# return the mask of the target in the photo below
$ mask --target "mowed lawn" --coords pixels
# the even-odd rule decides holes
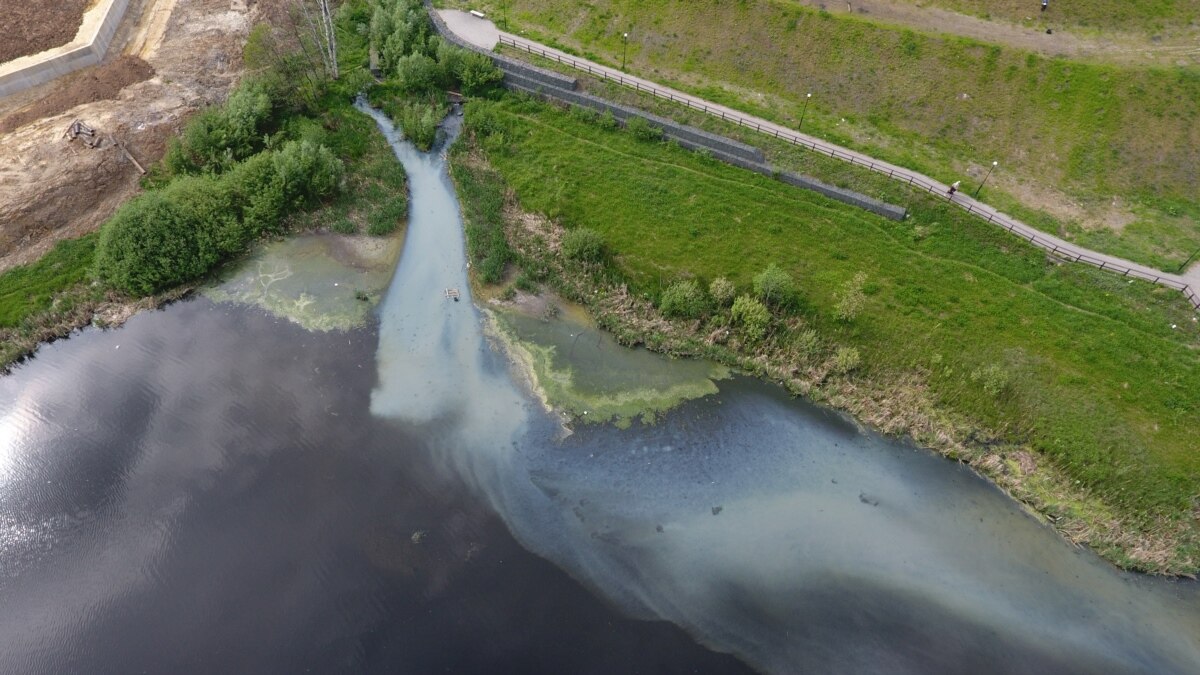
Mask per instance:
[[[826,14],[789,0],[700,1],[666,0],[489,0],[492,17],[509,16],[510,28],[616,66],[627,58],[630,72],[796,128],[804,116],[803,130],[949,182],[976,183],[993,160],[1000,162],[985,199],[1036,226],[1092,248],[1174,272],[1200,242],[1200,69],[1131,67],[1076,62],[945,35],[931,34],[873,23],[871,15]]]
[[[601,233],[636,291],[653,295],[678,278],[726,276],[748,291],[752,276],[773,262],[795,275],[803,297],[800,312],[832,343],[856,346],[862,351],[866,378],[920,370],[941,403],[1046,454],[1109,504],[1133,515],[1187,514],[1200,487],[1200,465],[1194,428],[1200,419],[1200,354],[1194,313],[1180,294],[1076,265],[1060,265],[1015,238],[928,198],[912,197],[910,219],[899,224],[663,143],[643,142],[544,104],[509,97],[491,108],[505,130],[484,141],[488,157],[516,193],[523,207],[559,218],[568,227],[588,227]],[[866,311],[848,327],[832,318],[836,292],[859,271],[868,274]],[[1010,391],[992,397],[969,374],[995,364],[1010,373]]]

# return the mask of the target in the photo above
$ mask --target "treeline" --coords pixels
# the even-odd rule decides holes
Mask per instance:
[[[372,89],[371,102],[385,111],[420,149],[428,150],[435,140],[437,127],[447,111],[445,91],[454,90],[468,96],[486,95],[496,89],[503,75],[487,56],[451,45],[434,32],[423,3],[419,0],[376,0],[370,3],[361,0],[353,4],[362,6],[362,15],[370,8],[368,34],[378,56],[379,68],[386,78],[384,83]]]

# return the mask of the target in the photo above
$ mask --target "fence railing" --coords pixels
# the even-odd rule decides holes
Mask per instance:
[[[765,126],[757,121],[721,108],[711,106],[700,100],[681,96],[672,91],[656,87],[640,80],[599,68],[586,61],[577,59],[501,34],[499,39],[500,43],[570,67],[600,78],[682,105],[830,157],[863,167],[938,196],[946,196],[945,188],[919,176],[889,164],[847,152],[829,144],[821,143],[775,126]],[[1173,278],[1134,268],[1069,247],[1064,247],[1062,243],[1043,237],[991,208],[982,208],[972,202],[950,197],[950,202],[970,213],[1002,227],[1032,244],[1068,261],[1088,264],[1129,277],[1137,278],[1182,291],[1195,307],[1200,309],[1200,296],[1185,283]]]

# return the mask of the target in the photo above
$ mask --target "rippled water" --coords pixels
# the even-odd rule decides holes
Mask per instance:
[[[1200,659],[1200,595],[1195,586],[1120,574],[1090,553],[1069,546],[968,470],[915,448],[861,431],[843,417],[786,397],[775,387],[744,378],[716,381],[719,393],[684,404],[646,427],[582,426],[563,440],[555,423],[513,380],[510,362],[484,339],[482,315],[470,303],[457,207],[439,154],[423,155],[396,142],[412,183],[413,212],[401,261],[373,328],[315,334],[254,307],[197,299],[137,317],[119,331],[91,331],[47,347],[0,386],[0,672],[329,672],[736,672],[745,666],[692,640],[771,672],[1196,672]],[[611,352],[574,363],[581,381],[611,386],[621,377],[635,378],[645,353]],[[442,294],[452,286],[464,295],[457,304]]]

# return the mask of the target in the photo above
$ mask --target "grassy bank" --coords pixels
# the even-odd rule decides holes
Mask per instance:
[[[600,1],[568,5],[540,0],[514,0],[507,11],[511,29],[613,65],[622,63],[623,31],[629,31],[628,70],[793,127],[804,117],[803,130],[943,179],[976,185],[993,159],[1000,162],[984,197],[1043,229],[1085,245],[1173,272],[1200,243],[1200,177],[1200,110],[1192,102],[1200,99],[1200,81],[1194,69],[1123,68],[1070,62],[945,36],[932,36],[870,23],[869,18],[825,14],[778,0],[718,3]],[[805,114],[805,94],[814,93]],[[499,16],[499,2],[493,2],[492,15]]]
[[[477,105],[467,116],[479,153],[497,172],[478,174],[477,184],[507,183],[525,209],[600,235],[612,261],[566,277],[612,286],[616,277],[628,284],[627,302],[658,301],[680,280],[696,280],[704,309],[693,320],[643,323],[625,336],[661,348],[677,344],[667,337],[681,324],[693,338],[684,351],[728,350],[739,364],[861,412],[890,430],[910,430],[934,446],[941,434],[963,449],[980,440],[1026,453],[1060,478],[1025,482],[1071,488],[1027,497],[1045,513],[1080,524],[1079,535],[1122,564],[1156,571],[1195,572],[1197,564],[1196,502],[1200,474],[1191,431],[1200,410],[1200,370],[1194,353],[1200,343],[1188,309],[1179,295],[1077,266],[1053,264],[1043,254],[936,201],[914,201],[910,220],[897,224],[661,143],[650,143],[545,105],[509,99],[493,107]],[[794,279],[798,294],[785,308],[773,308],[764,338],[756,339],[704,290],[719,276],[732,281],[738,294],[754,295],[754,277],[774,263]],[[555,236],[544,233],[517,247],[525,279],[563,281],[546,261],[561,249]],[[861,305],[849,321],[839,311],[852,293]],[[469,204],[477,191],[469,188],[462,196]],[[955,420],[944,428],[928,420]]]

